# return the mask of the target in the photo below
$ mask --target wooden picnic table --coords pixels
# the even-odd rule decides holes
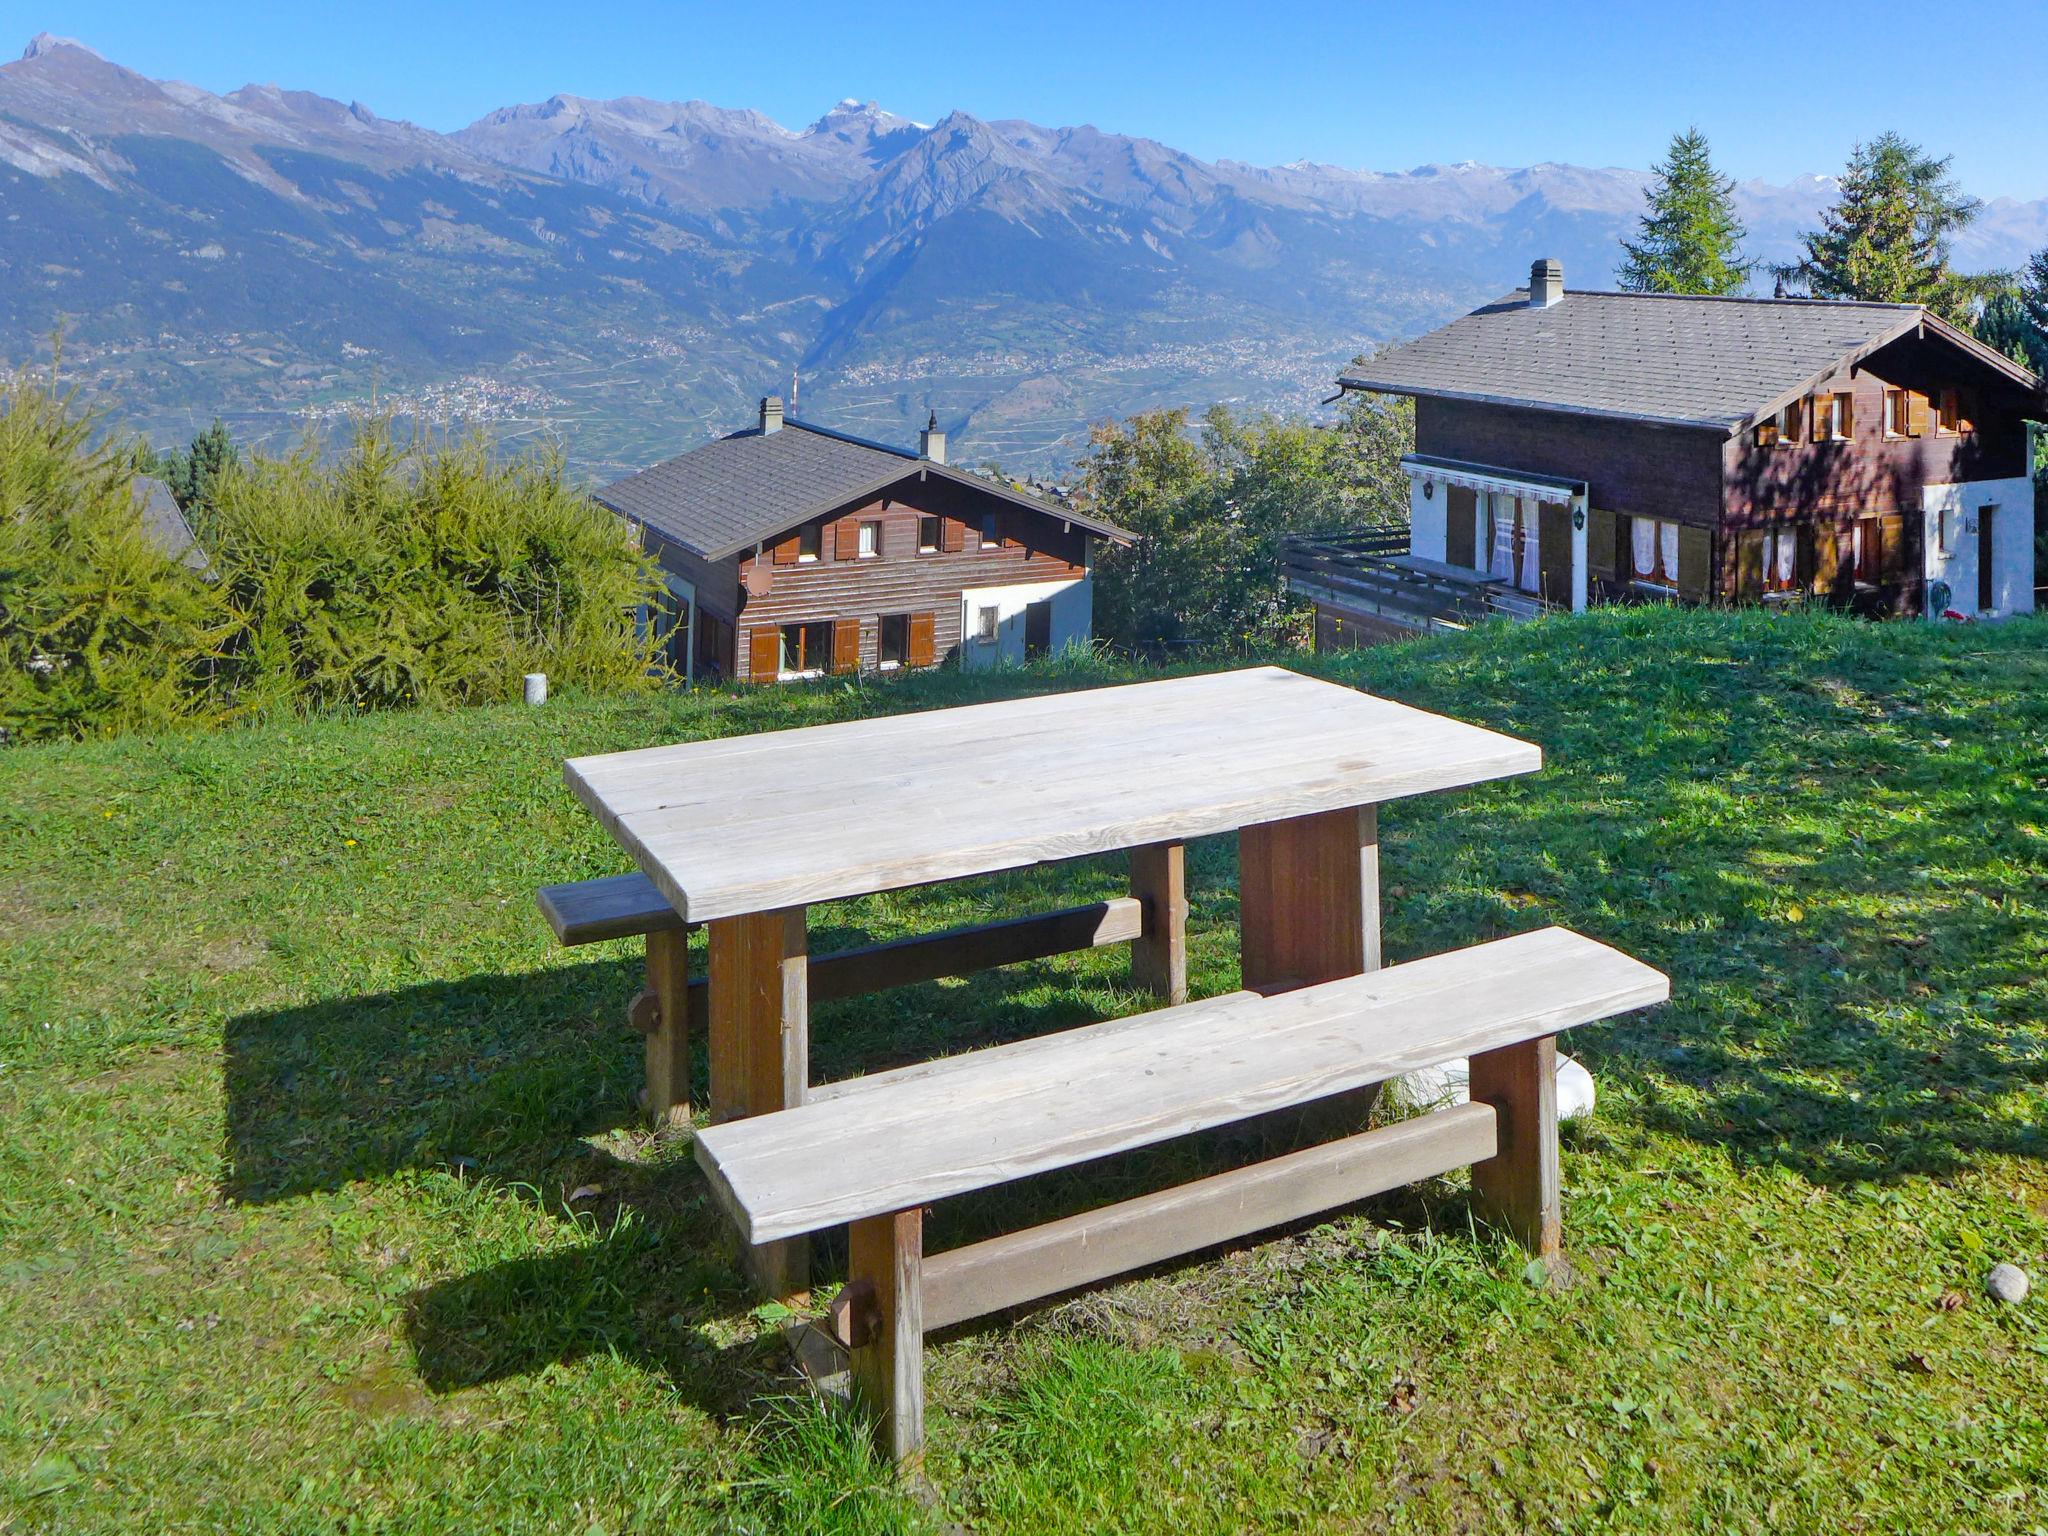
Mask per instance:
[[[1535,745],[1275,666],[1258,668],[571,759],[564,769],[569,786],[630,854],[674,915],[643,927],[656,1020],[648,1036],[649,1107],[658,1121],[688,1117],[686,927],[706,924],[711,1118],[724,1121],[803,1104],[809,1094],[808,1001],[1106,942],[1131,941],[1135,978],[1170,1003],[1186,999],[1184,853],[1188,839],[1235,832],[1239,839],[1243,987],[1270,992],[1379,968],[1378,803],[1539,769]],[[805,916],[810,904],[1129,849],[1132,895],[1125,901],[811,960]],[[779,1296],[808,1288],[807,1238],[762,1243],[747,1256],[757,1284]]]

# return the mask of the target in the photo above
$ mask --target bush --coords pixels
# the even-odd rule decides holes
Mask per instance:
[[[217,718],[225,711],[214,689],[213,664],[224,618],[218,596],[205,581],[167,556],[148,538],[131,487],[145,457],[138,443],[99,435],[100,424],[49,382],[18,374],[0,384],[0,739],[7,742],[166,727]]]
[[[395,443],[387,419],[358,421],[352,441],[334,462],[324,462],[317,443],[285,459],[257,459],[226,469],[213,488],[213,507],[199,509],[195,532],[222,574],[231,629],[224,646],[246,707],[384,707],[411,702],[473,703],[516,698],[524,672],[545,671],[558,686],[615,692],[646,686],[651,661],[634,628],[634,610],[656,592],[659,577],[614,516],[566,485],[558,453],[500,461],[485,438]]]
[[[659,575],[613,515],[567,485],[558,453],[501,460],[485,438],[396,443],[387,419],[365,418],[332,462],[316,441],[284,459],[221,460],[189,513],[206,560],[200,572],[169,559],[146,534],[131,486],[156,460],[137,444],[108,434],[54,384],[20,375],[0,386],[0,740],[46,739],[216,723],[257,711],[511,700],[527,671],[546,671],[558,686],[616,693],[647,687],[659,677],[633,618],[658,590]]]

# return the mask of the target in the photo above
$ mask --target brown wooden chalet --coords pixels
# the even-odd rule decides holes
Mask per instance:
[[[1417,450],[1403,461],[1412,485],[1406,546],[1381,534],[1302,541],[1290,555],[1290,585],[1317,606],[1319,645],[1352,644],[1495,613],[1517,615],[1642,598],[1706,602],[1820,600],[1869,612],[1998,617],[2034,607],[2031,423],[2048,418],[2040,379],[1919,306],[1819,300],[1716,298],[1565,290],[1557,262],[1536,262],[1529,286],[1344,373],[1340,387],[1414,397]]]
[[[680,676],[762,682],[840,673],[932,666],[954,654],[969,667],[1022,660],[1092,638],[1092,548],[1095,540],[1129,543],[1125,531],[1059,503],[947,465],[944,433],[928,427],[915,454],[784,417],[781,399],[767,397],[756,426],[723,437],[604,488],[597,499],[634,525],[667,574],[668,601],[646,617]]]

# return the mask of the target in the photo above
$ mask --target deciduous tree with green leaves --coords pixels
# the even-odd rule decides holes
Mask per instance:
[[[1950,240],[1977,218],[1982,203],[1963,193],[1950,174],[1951,158],[1937,158],[1892,131],[1856,147],[1841,182],[1836,203],[1822,214],[1822,228],[1802,235],[1803,259],[1779,271],[1782,278],[1803,284],[1814,297],[1920,304],[1952,323],[1969,327],[1975,309],[1995,288],[1994,280],[1955,273],[1950,264]]]
[[[1742,257],[1741,246],[1747,231],[1734,210],[1733,181],[1714,168],[1707,139],[1695,127],[1673,137],[1665,158],[1653,171],[1637,241],[1622,241],[1625,259],[1617,270],[1617,281],[1625,291],[1720,296],[1743,292],[1756,262]]]

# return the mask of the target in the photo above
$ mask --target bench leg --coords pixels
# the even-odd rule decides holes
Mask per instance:
[[[644,1036],[646,1109],[651,1125],[658,1132],[690,1124],[687,934],[683,929],[653,930],[646,935],[647,994],[653,999]]]
[[[808,1085],[808,952],[805,908],[798,907],[713,921],[707,926],[711,1116],[714,1122],[766,1113],[802,1104]],[[795,1238],[749,1248],[744,1265],[755,1284],[770,1298],[787,1298],[809,1289],[809,1239]]]
[[[1185,848],[1179,841],[1135,847],[1130,854],[1130,893],[1144,904],[1144,932],[1131,943],[1132,978],[1135,984],[1156,994],[1170,1005],[1187,1002],[1186,922],[1188,909],[1185,887]]]
[[[852,1223],[849,1230],[849,1291],[859,1290],[863,1317],[855,1329],[851,1360],[852,1377],[861,1401],[873,1416],[878,1448],[900,1467],[914,1467],[921,1458],[923,1438],[922,1210],[912,1209]]]
[[[1561,1188],[1556,1087],[1556,1041],[1554,1035],[1471,1056],[1469,1067],[1469,1099],[1493,1105],[1498,1115],[1498,1151],[1494,1157],[1471,1167],[1475,1204],[1483,1218],[1508,1230],[1535,1255],[1546,1260],[1559,1256],[1561,1241]]]

